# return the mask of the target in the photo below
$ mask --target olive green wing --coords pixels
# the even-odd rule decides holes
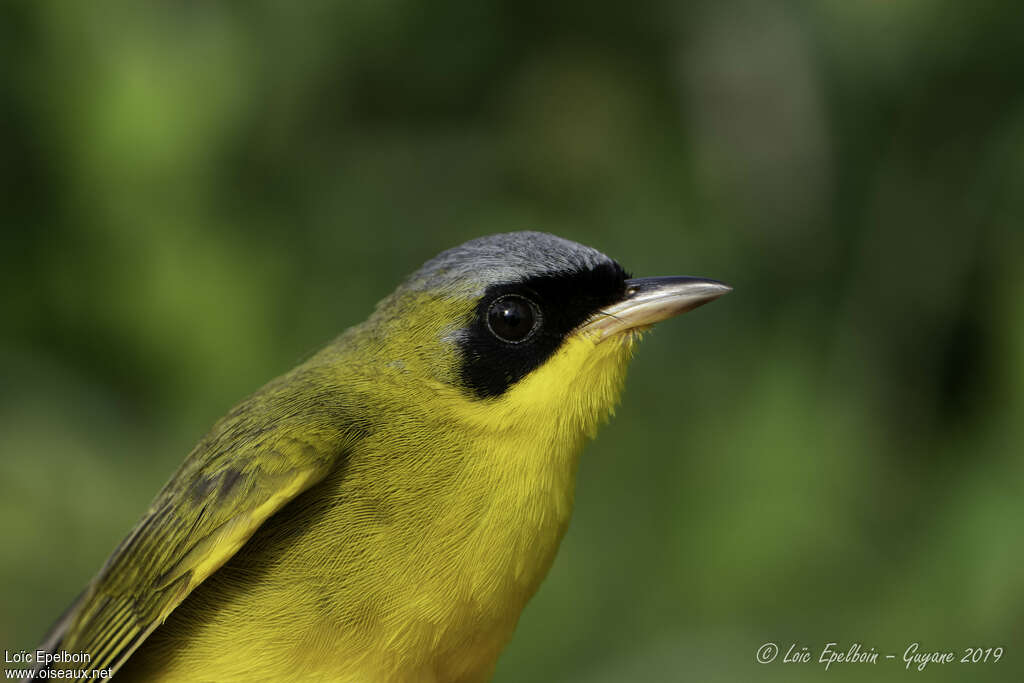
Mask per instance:
[[[318,431],[305,424],[300,437],[286,427],[260,428],[229,418],[197,447],[156,498],[143,518],[113,553],[94,580],[51,630],[41,650],[86,651],[91,657],[89,669],[117,669],[190,592],[235,554],[262,523],[297,495],[322,479],[342,456],[336,432]]]

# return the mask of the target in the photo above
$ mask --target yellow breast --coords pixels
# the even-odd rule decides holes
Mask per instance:
[[[260,530],[237,556],[197,589],[129,662],[118,678],[153,681],[248,681],[257,669],[266,680],[385,681],[486,681],[514,629],[522,609],[548,571],[571,515],[577,458],[584,441],[610,412],[619,397],[633,337],[598,345],[578,335],[569,339],[553,358],[499,398],[473,401],[445,385],[433,386],[429,409],[422,403],[389,414],[389,428],[368,435],[337,472],[289,505]]]

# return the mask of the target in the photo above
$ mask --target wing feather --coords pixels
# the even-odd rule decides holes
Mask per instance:
[[[88,668],[117,670],[193,589],[231,558],[266,520],[304,490],[321,480],[343,456],[348,433],[337,426],[337,417],[322,399],[312,404],[319,409],[310,414],[292,409],[268,424],[253,422],[253,415],[281,414],[280,405],[291,405],[271,384],[225,417],[195,449],[149,507],[146,514],[113,553],[94,580],[54,626],[41,647],[46,650],[86,651],[91,657]]]

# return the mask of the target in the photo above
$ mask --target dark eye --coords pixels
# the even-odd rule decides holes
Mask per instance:
[[[511,343],[518,343],[527,339],[539,325],[540,315],[538,307],[531,301],[519,295],[506,295],[495,300],[488,309],[486,319],[488,327],[493,334],[503,341]]]

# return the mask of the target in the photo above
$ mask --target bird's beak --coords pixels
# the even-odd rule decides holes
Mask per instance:
[[[626,279],[626,293],[623,299],[602,309],[581,328],[600,341],[630,330],[646,329],[656,323],[694,309],[715,299],[732,290],[730,286],[714,280],[690,277],[672,276],[664,277]]]

